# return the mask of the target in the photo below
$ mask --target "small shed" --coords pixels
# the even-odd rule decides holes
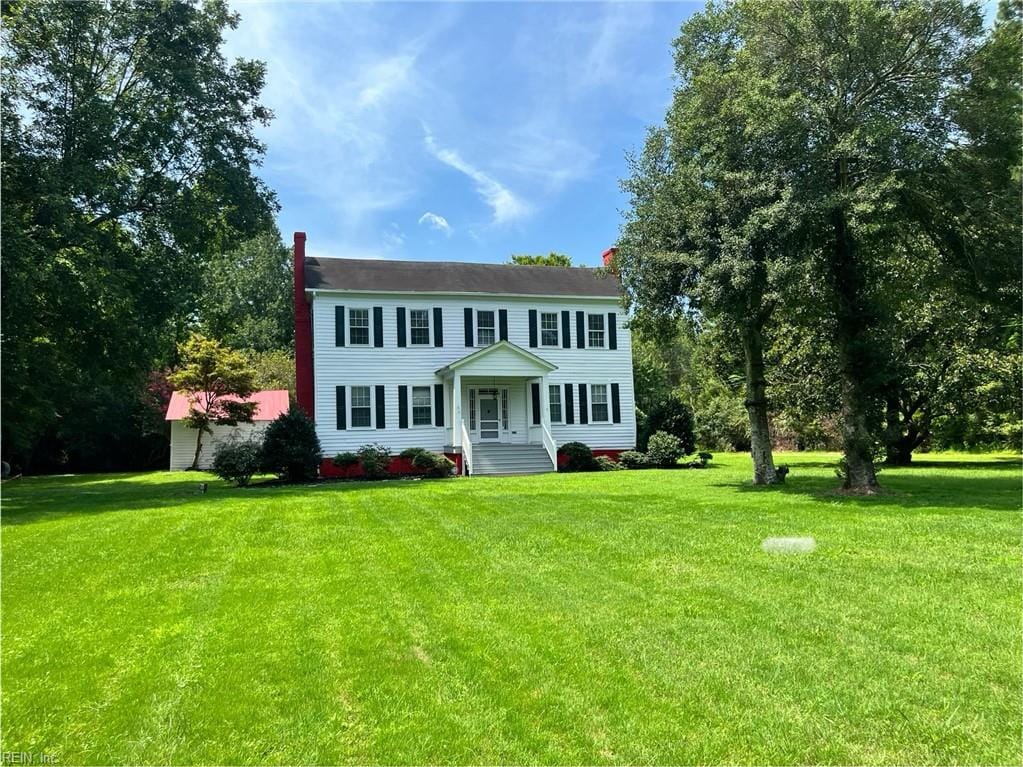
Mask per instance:
[[[251,423],[240,423],[236,426],[212,425],[212,434],[203,434],[199,463],[199,469],[209,470],[218,443],[234,439],[250,439],[259,436],[269,423],[289,409],[289,394],[287,390],[266,390],[257,392],[239,401],[255,402],[257,406]],[[185,422],[190,409],[190,402],[188,393],[175,391],[172,395],[165,419],[171,422],[170,470],[184,470],[191,467],[194,456],[197,436],[196,430],[187,426]]]

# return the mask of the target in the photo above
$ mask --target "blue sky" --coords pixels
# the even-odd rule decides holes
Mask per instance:
[[[228,38],[227,54],[267,61],[268,80],[262,101],[277,113],[273,124],[259,132],[268,149],[261,175],[280,196],[280,230],[288,242],[294,230],[306,230],[310,255],[349,257],[504,262],[513,253],[566,252],[578,263],[598,264],[601,252],[616,240],[624,200],[617,183],[626,173],[625,152],[641,147],[646,127],[662,120],[672,86],[671,43],[684,19],[702,5],[693,3],[512,3],[382,4],[237,2],[242,23]]]

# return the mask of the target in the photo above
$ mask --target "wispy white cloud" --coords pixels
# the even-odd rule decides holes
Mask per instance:
[[[400,249],[404,244],[405,240],[405,236],[400,227],[397,223],[391,222],[381,235],[383,241],[386,248],[396,250]]]
[[[424,224],[433,229],[443,232],[446,236],[450,237],[452,233],[452,229],[445,217],[428,211],[423,214],[418,220],[418,224],[422,225]]]
[[[486,204],[492,209],[494,224],[505,224],[527,216],[531,207],[494,178],[463,159],[456,150],[439,146],[428,128],[425,128],[425,144],[429,152],[440,161],[463,174],[473,181],[477,191]]]

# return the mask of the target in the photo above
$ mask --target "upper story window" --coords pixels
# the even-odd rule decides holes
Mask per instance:
[[[477,346],[486,346],[494,344],[496,340],[496,335],[495,312],[491,310],[481,310],[477,312]]]
[[[413,426],[427,426],[432,425],[433,421],[432,410],[432,391],[430,386],[414,386],[412,389],[412,422]]]
[[[562,412],[561,389],[561,385],[549,385],[549,392],[550,419],[552,423],[562,423]]]
[[[559,346],[559,318],[557,312],[542,312],[540,315],[541,331],[541,346],[550,347],[555,347]]]
[[[410,312],[410,339],[412,345],[428,345],[431,343],[430,334],[430,314],[428,309],[412,309]]]
[[[369,386],[352,386],[350,390],[351,392],[351,424],[352,428],[367,428],[372,426],[372,414],[370,388]]]
[[[607,386],[606,384],[592,384],[590,388],[591,394],[591,422],[605,422],[609,421]]]
[[[369,345],[370,341],[369,318],[369,309],[349,309],[349,343],[352,345]]]
[[[588,347],[593,348],[605,348],[605,316],[602,314],[588,314]]]

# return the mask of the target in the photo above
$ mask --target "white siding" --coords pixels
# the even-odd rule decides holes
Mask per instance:
[[[517,297],[429,296],[328,292],[316,291],[313,300],[313,325],[315,418],[325,457],[356,448],[368,442],[381,442],[394,453],[413,445],[441,451],[452,442],[451,381],[445,383],[445,428],[423,426],[398,429],[398,385],[430,385],[440,382],[434,371],[481,348],[464,346],[464,308],[508,311],[508,340],[559,367],[547,375],[549,383],[573,383],[576,396],[579,383],[618,383],[620,388],[621,423],[579,424],[552,424],[552,435],[560,443],[578,439],[594,448],[625,449],[634,447],[636,434],[631,341],[626,316],[616,299],[562,299]],[[386,428],[337,430],[335,387],[339,385],[385,385]],[[383,308],[384,347],[335,347],[335,306],[370,309],[372,329],[372,307]],[[429,309],[433,340],[433,307],[443,308],[443,346],[397,346],[396,308]],[[576,349],[576,312],[617,314],[617,349]],[[559,347],[529,347],[529,310],[559,312]],[[510,418],[522,424],[523,430],[532,432],[527,382],[506,380],[512,395]],[[560,312],[569,310],[572,349],[561,346]],[[494,376],[506,376],[521,371],[511,352],[495,370]],[[463,418],[468,424],[468,408],[465,396],[469,379],[463,379]],[[539,442],[539,433],[525,438]]]
[[[226,440],[233,439],[248,439],[262,434],[269,423],[268,421],[257,421],[253,423],[241,423],[234,427],[214,425],[212,434],[207,433],[203,435],[199,464],[200,469],[209,470],[217,445]],[[196,445],[196,431],[186,426],[183,421],[173,421],[171,425],[170,470],[184,470],[191,467]]]

